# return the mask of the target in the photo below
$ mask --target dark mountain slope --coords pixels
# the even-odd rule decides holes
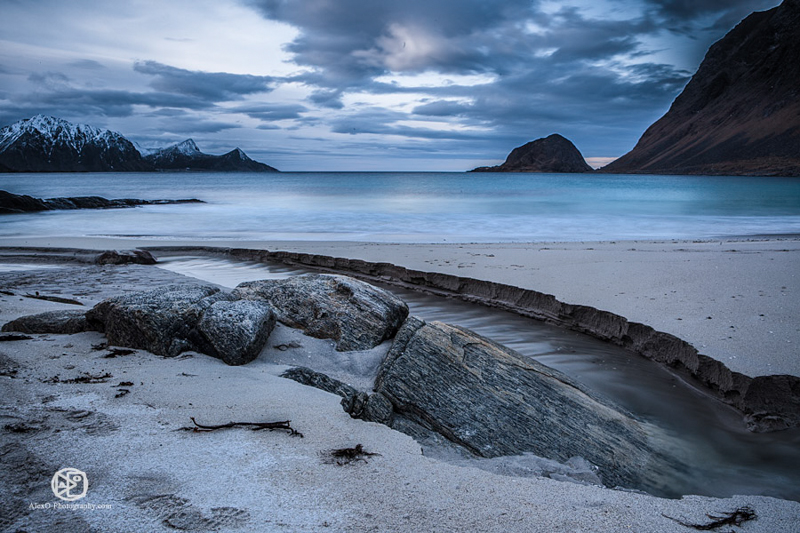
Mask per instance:
[[[697,72],[666,114],[646,131],[632,151],[602,169],[603,172],[620,173],[770,175],[800,175],[800,0],[785,0],[780,6],[764,12],[753,13],[709,49]]]

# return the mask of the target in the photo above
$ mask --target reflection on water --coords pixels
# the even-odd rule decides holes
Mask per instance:
[[[386,287],[406,301],[412,313],[427,320],[436,320],[466,327],[568,375],[638,416],[660,427],[677,440],[689,458],[695,475],[683,481],[678,490],[683,493],[723,496],[738,494],[762,494],[800,501],[800,430],[763,434],[746,432],[739,413],[694,389],[663,367],[637,355],[590,337],[499,310],[456,300],[390,287]],[[298,268],[205,256],[160,256],[159,267],[231,288],[244,281],[285,278],[307,272]]]

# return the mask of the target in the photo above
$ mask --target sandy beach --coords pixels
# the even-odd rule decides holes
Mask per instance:
[[[211,246],[293,251],[389,263],[423,271],[440,272],[501,283],[551,294],[563,302],[590,306],[609,311],[684,339],[706,354],[725,363],[730,369],[751,376],[782,374],[800,375],[800,321],[800,237],[689,241],[640,241],[498,244],[411,244],[291,241],[197,241],[100,238],[3,238],[0,242],[1,247],[30,246],[102,249],[172,246]]]
[[[688,531],[680,522],[699,524],[747,505],[759,516],[735,529],[743,531],[798,531],[799,503],[756,495],[716,498],[687,495],[678,500],[539,477],[506,476],[425,457],[414,439],[381,425],[352,419],[339,407],[339,397],[278,377],[287,367],[287,353],[276,346],[297,344],[295,360],[324,358],[333,353],[329,342],[309,338],[280,326],[257,360],[238,368],[201,354],[169,359],[140,350],[110,358],[101,333],[89,332],[72,335],[40,334],[0,345],[3,398],[3,463],[18,466],[2,470],[4,485],[10,488],[2,530],[123,531],[568,531]],[[800,373],[795,345],[800,344],[798,262],[800,239],[781,239],[674,242],[395,245],[391,244],[290,242],[176,242],[112,239],[2,239],[2,253],[20,253],[14,246],[51,246],[92,249],[195,245],[294,251],[393,263],[404,267],[494,281],[553,294],[560,300],[607,310],[680,337],[735,370],[751,376]],[[1,288],[13,294],[0,294],[0,319],[3,323],[22,315],[74,306],[23,297],[33,291],[77,299],[87,306],[121,292],[196,281],[162,269],[142,266],[105,267],[31,262],[0,275]],[[87,497],[75,503],[92,504],[100,508],[38,509],[30,505],[56,501],[48,483],[56,470],[69,466],[84,470],[91,481]],[[191,424],[191,416],[201,423],[290,420],[303,439],[283,431],[251,431],[239,428],[200,433],[179,430]],[[324,458],[327,450],[358,445],[377,454],[348,465],[332,464]],[[68,383],[82,376],[95,376],[97,383]]]

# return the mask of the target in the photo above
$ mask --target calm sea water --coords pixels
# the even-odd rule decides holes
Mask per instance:
[[[346,240],[404,242],[514,242],[636,239],[686,239],[752,235],[800,234],[800,179],[782,178],[552,174],[378,173],[94,173],[85,174],[0,174],[0,189],[40,197],[96,195],[112,198],[196,198],[209,202],[204,205],[149,206],[135,209],[100,211],[66,211],[5,216],[0,219],[0,236],[59,235],[112,235],[187,238]]]

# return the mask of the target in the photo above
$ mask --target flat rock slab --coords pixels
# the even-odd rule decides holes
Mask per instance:
[[[683,467],[682,463],[661,449],[654,436],[659,433],[658,429],[637,420],[608,401],[595,395],[558,371],[533,361],[525,360],[514,351],[463,328],[438,322],[427,323],[411,316],[399,332],[376,380],[375,395],[369,397],[368,404],[376,403],[380,395],[391,403],[394,417],[411,421],[436,432],[477,455],[487,458],[528,453],[562,462],[577,456],[582,457],[599,467],[604,484],[659,492],[663,493],[665,476],[678,475]],[[393,424],[392,419],[375,421]]]
[[[261,280],[242,283],[235,288],[232,295],[245,299],[266,301],[275,309],[279,321],[288,326],[301,329],[310,336],[335,340],[337,351],[365,350],[373,348],[394,335],[408,314],[408,307],[404,302],[389,292],[353,278],[337,275],[309,274],[282,280]]]
[[[12,331],[25,333],[42,334],[73,334],[91,330],[92,329],[86,319],[86,315],[85,311],[79,310],[56,310],[37,314],[24,316],[9,322],[3,325],[2,331]]]

